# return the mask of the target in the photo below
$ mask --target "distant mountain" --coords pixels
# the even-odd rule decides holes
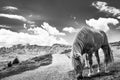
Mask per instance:
[[[49,53],[53,54],[65,52],[64,51],[72,48],[71,47],[70,45],[58,44],[53,44],[51,48]]]
[[[19,44],[17,45],[13,45],[13,46],[8,48],[6,47],[1,47],[0,50],[0,54],[13,53],[23,54],[28,53],[33,53],[37,52],[38,53],[42,51],[46,52],[47,53],[54,54],[59,53],[63,53],[70,52],[72,47],[71,46],[71,45],[58,44],[54,44],[51,46],[45,46],[31,45],[27,44],[25,45]],[[113,42],[109,44],[112,46],[120,46],[120,41],[116,42]]]
[[[4,54],[13,53],[21,54],[25,54],[28,53],[26,54],[31,53],[31,54],[34,53],[40,53],[41,51],[44,52],[52,54],[64,52],[64,50],[70,49],[72,47],[69,45],[58,44],[54,44],[51,46],[45,46],[31,45],[27,44],[25,45],[19,44],[17,45],[12,45],[14,46],[7,48],[9,47],[1,47],[0,50],[0,54]]]
[[[28,45],[17,44],[19,45],[12,45],[14,46],[7,48],[9,47],[1,47],[0,50],[0,54],[10,53],[14,53],[23,54],[27,52],[32,52],[30,53],[35,52],[39,52],[44,51],[48,52],[49,51],[51,47],[49,46],[44,46],[32,45],[26,44]]]

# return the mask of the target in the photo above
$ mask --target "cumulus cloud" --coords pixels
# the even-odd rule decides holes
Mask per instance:
[[[63,33],[56,29],[56,27],[53,27],[48,24],[49,23],[44,22],[43,25],[41,25],[42,28],[46,30],[49,34],[54,35],[65,35],[65,33]]]
[[[15,32],[8,30],[4,29],[0,29],[0,36],[1,40],[0,38],[0,43],[5,43],[3,44],[2,45],[2,46],[9,47],[13,45],[20,44],[28,44],[35,45],[33,44],[44,46],[50,46],[56,43],[63,44],[68,44],[66,40],[61,37],[59,37],[59,38],[53,35],[50,35],[49,32],[40,27],[35,27],[33,28],[29,28],[28,31],[32,33],[32,34],[21,32],[17,33],[19,32]]]
[[[93,19],[86,20],[86,24],[87,24],[92,27],[96,29],[102,30],[106,32],[110,29],[108,25],[110,23],[114,25],[118,24],[120,22],[116,19],[112,18],[100,18],[97,20],[93,18]]]
[[[66,27],[62,29],[64,30],[62,31],[70,32],[68,33],[73,33],[78,31],[79,30],[72,27]]]
[[[18,10],[18,8],[13,6],[5,6],[4,5],[3,10],[7,10],[12,11]]]
[[[107,14],[112,14],[114,16],[120,16],[120,9],[118,9],[114,7],[108,6],[109,5],[105,2],[100,1],[96,1],[92,3],[92,7],[93,6],[102,12],[109,13]]]
[[[28,20],[24,17],[20,15],[8,14],[2,14],[1,12],[0,17],[6,17],[7,18],[19,20],[27,23],[33,23],[35,22],[31,21]]]
[[[0,25],[1,28],[12,28],[10,26],[4,25]]]
[[[120,16],[116,17],[119,19],[120,19]]]

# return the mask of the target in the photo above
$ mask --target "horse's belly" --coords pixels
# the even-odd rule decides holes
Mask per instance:
[[[87,44],[84,48],[84,50],[83,48],[84,53],[92,53],[98,50],[101,46],[101,44]]]
[[[83,49],[84,54],[85,53],[91,53],[95,51],[95,48],[93,47],[88,47],[90,46],[86,47]]]

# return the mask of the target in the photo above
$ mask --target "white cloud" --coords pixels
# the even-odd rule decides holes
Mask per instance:
[[[27,33],[19,32],[21,33],[15,32],[13,32],[9,30],[4,29],[0,29],[0,43],[5,43],[1,45],[0,46],[2,46],[9,47],[13,45],[20,44],[27,44],[28,43],[32,45],[37,44],[35,45],[50,46],[56,43],[64,44],[68,44],[66,40],[60,37],[59,38],[53,35],[49,35],[49,33],[45,30],[39,27],[35,27],[37,28],[29,28],[28,31],[34,33],[32,34]]]
[[[56,29],[56,27],[53,27],[48,24],[49,23],[44,22],[43,25],[40,26],[45,29],[49,34],[54,35],[65,35],[65,33],[63,33]]]
[[[2,8],[4,9],[2,10],[10,10],[11,11],[18,10],[18,8],[16,7],[10,6],[6,6]]]
[[[112,14],[114,16],[120,16],[120,9],[114,8],[116,7],[107,6],[109,5],[105,2],[99,1],[95,1],[97,2],[93,2],[92,5],[93,6],[99,10],[106,13]]]
[[[12,28],[10,26],[4,25],[0,25],[1,28]]]
[[[2,14],[1,12],[0,17],[6,17],[7,18],[19,20],[24,22],[31,23],[35,23],[33,22],[28,20],[24,17],[20,15],[8,14]]]
[[[120,16],[116,17],[119,19],[120,19]]]
[[[78,32],[79,29],[76,29],[72,27],[66,27],[62,29],[64,30],[62,31],[65,31],[71,33]]]
[[[93,18],[93,19],[86,20],[86,24],[87,24],[92,27],[96,29],[98,29],[102,30],[106,32],[110,29],[109,28],[108,24],[110,23],[114,25],[118,24],[120,22],[116,19],[112,18],[100,18],[97,20]]]

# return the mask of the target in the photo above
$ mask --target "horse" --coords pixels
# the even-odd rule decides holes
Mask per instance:
[[[109,45],[107,36],[105,32],[101,30],[99,30],[89,27],[82,27],[79,31],[75,37],[72,47],[72,51],[71,52],[70,57],[72,60],[72,64],[77,78],[81,76],[81,77],[84,75],[82,75],[85,64],[85,59],[84,61],[83,55],[86,54],[89,61],[89,66],[90,64],[88,76],[91,76],[92,74],[92,63],[93,65],[92,56],[94,52],[97,60],[98,66],[98,73],[100,70],[99,71],[100,67],[100,60],[98,51],[101,47],[102,51],[103,49],[104,55],[105,71],[107,71],[106,68],[108,65],[108,64],[113,62],[114,61],[113,56],[113,54]]]

